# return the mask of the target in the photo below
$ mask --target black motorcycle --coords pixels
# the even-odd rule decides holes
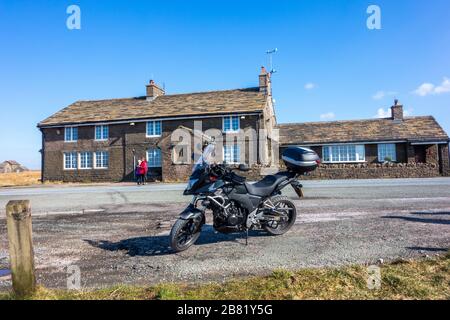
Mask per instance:
[[[297,147],[288,148],[282,153],[282,158],[287,167],[287,171],[267,176],[255,183],[248,183],[245,178],[235,173],[231,167],[226,164],[217,164],[213,163],[214,144],[209,144],[194,167],[186,189],[183,195],[193,195],[193,200],[180,216],[172,228],[170,236],[171,247],[176,252],[184,251],[194,244],[200,235],[202,227],[205,223],[205,210],[211,210],[213,217],[213,228],[219,232],[224,233],[246,232],[248,238],[248,230],[264,230],[273,235],[281,235],[287,232],[293,225],[296,219],[296,207],[289,199],[281,194],[281,190],[290,184],[299,197],[303,197],[302,186],[298,180],[299,175],[315,170],[321,161],[316,153],[309,149]],[[236,169],[240,171],[249,171],[248,166],[240,164]]]

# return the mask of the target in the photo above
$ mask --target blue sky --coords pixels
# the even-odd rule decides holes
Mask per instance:
[[[144,94],[146,84],[150,78],[165,84],[168,93],[175,93],[256,86],[260,66],[269,62],[265,51],[277,47],[278,51],[274,58],[274,64],[278,72],[272,77],[278,122],[294,122],[372,118],[392,105],[394,96],[401,100],[410,115],[434,115],[446,131],[450,133],[450,81],[446,81],[450,76],[450,2],[446,0],[379,0],[237,1],[145,1],[79,0],[67,1],[0,1],[0,142],[0,160],[14,159],[32,168],[39,168],[41,137],[35,124],[76,100],[139,96]],[[367,7],[373,3],[381,8],[382,30],[370,30],[366,27]],[[81,30],[70,30],[66,27],[67,7],[74,4],[81,8]]]

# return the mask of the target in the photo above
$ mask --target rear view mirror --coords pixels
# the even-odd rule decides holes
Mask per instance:
[[[246,164],[241,164],[238,166],[238,170],[241,171],[246,172],[250,170],[249,166]]]

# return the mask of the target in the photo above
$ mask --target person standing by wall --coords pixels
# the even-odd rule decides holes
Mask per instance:
[[[140,161],[139,159],[137,165],[135,169],[136,179],[137,185],[140,185],[142,183],[143,171],[141,159]]]
[[[140,168],[141,166],[142,172],[142,184],[144,184],[145,186],[146,183],[148,171],[148,163],[145,157],[143,157],[141,161]]]

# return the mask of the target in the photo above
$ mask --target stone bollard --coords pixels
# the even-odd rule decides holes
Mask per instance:
[[[9,201],[6,207],[7,226],[9,243],[9,247],[11,270],[14,293],[19,297],[25,297],[30,295],[35,291],[36,285],[34,265],[34,255],[32,237],[32,229],[31,208],[29,200],[18,200],[14,201]]]

